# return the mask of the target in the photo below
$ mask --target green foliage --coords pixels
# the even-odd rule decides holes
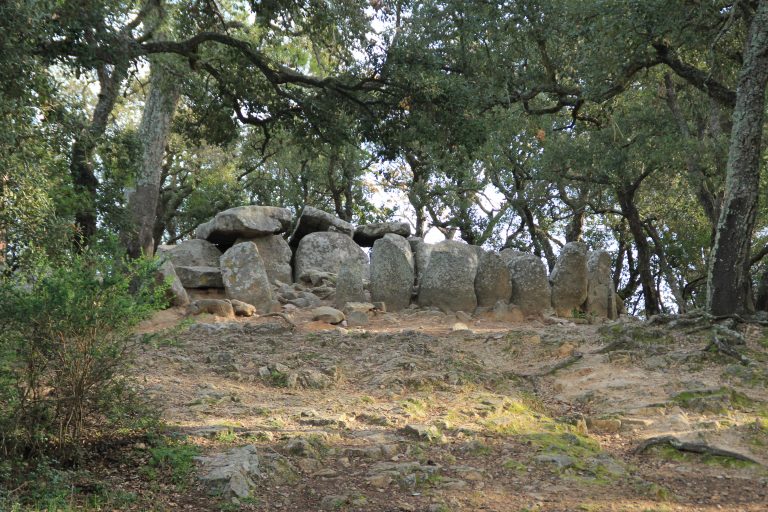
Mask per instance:
[[[194,469],[194,458],[201,452],[197,446],[179,441],[174,441],[163,438],[158,445],[150,449],[150,458],[147,464],[142,470],[143,474],[151,480],[162,478],[170,481],[181,488],[186,487],[189,482],[189,478]]]
[[[155,261],[126,261],[109,252],[100,253],[93,249],[80,254],[70,254],[54,263],[40,260],[27,271],[0,282],[0,322],[5,327],[0,334],[0,402],[1,448],[7,454],[53,454],[62,459],[76,457],[85,440],[95,435],[108,435],[117,429],[141,426],[142,414],[129,382],[123,376],[135,338],[130,329],[165,303],[164,288],[155,283]]]

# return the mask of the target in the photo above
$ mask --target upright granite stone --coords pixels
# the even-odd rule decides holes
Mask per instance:
[[[507,265],[512,259],[520,256],[526,254],[526,253],[513,249],[507,248],[500,251],[499,255]]]
[[[221,272],[219,267],[199,266],[176,266],[175,270],[184,288],[192,288],[196,289],[203,288],[223,288],[224,286],[222,281]]]
[[[498,301],[509,302],[512,294],[512,290],[509,270],[505,262],[499,254],[494,252],[484,252],[479,259],[477,274],[475,280],[475,291],[477,298],[478,307],[490,307],[495,306]]]
[[[310,206],[305,206],[297,221],[289,240],[289,244],[293,249],[297,248],[304,237],[312,233],[319,232],[333,231],[341,233],[351,237],[353,236],[355,229],[353,225],[326,212]]]
[[[550,277],[550,283],[552,287],[552,305],[557,315],[563,317],[573,317],[573,311],[579,309],[587,298],[587,252],[586,245],[581,242],[569,242],[561,250]]]
[[[216,246],[206,240],[198,239],[193,239],[179,243],[178,245],[166,245],[158,247],[158,256],[169,258],[175,267],[183,266],[190,267],[200,266],[209,267],[218,267],[218,262],[222,253]]]
[[[269,312],[273,302],[271,288],[264,263],[255,244],[251,242],[245,242],[233,246],[220,257],[220,264],[222,277],[227,297],[248,303],[254,306],[258,312],[263,313]]]
[[[347,303],[358,303],[365,302],[365,292],[363,278],[364,272],[363,267],[358,259],[349,259],[341,263],[337,277],[335,295],[335,304],[337,309],[344,309]]]
[[[411,237],[408,239],[414,258],[414,264],[415,282],[417,286],[420,285],[421,279],[428,265],[430,255],[434,244],[425,243],[423,239],[419,237]]]
[[[618,317],[618,312],[617,295],[614,289],[613,281],[611,271],[611,258],[608,252],[601,250],[590,252],[587,259],[588,285],[587,296],[584,308],[587,313],[603,318],[614,319]]]
[[[406,222],[383,222],[358,226],[355,230],[353,238],[356,243],[363,247],[372,247],[376,240],[383,238],[387,234],[395,234],[406,238],[410,236],[411,232],[410,224]]]
[[[342,262],[349,260],[356,260],[365,268],[368,263],[368,258],[364,251],[356,244],[350,236],[337,232],[315,232],[303,237],[295,253],[294,264],[294,276],[297,281],[306,280],[312,270],[327,272],[338,274]]]
[[[418,297],[418,305],[423,306],[434,306],[446,311],[458,311],[471,312],[475,310],[477,303],[474,286],[478,263],[477,253],[471,246],[457,241],[445,240],[432,246],[429,262],[422,276]]]
[[[388,311],[398,311],[409,307],[414,281],[414,262],[410,246],[407,240],[399,235],[390,233],[374,242],[371,257],[371,296],[373,301],[385,303]]]
[[[277,234],[285,231],[290,227],[292,220],[292,215],[290,211],[284,208],[268,206],[242,206],[229,209],[219,213],[211,220],[198,226],[196,230],[196,237],[218,245],[230,246],[239,238],[253,238]]]
[[[165,260],[158,269],[158,279],[169,286],[166,296],[172,305],[178,307],[183,307],[189,305],[190,301],[189,297],[175,270],[173,263],[169,260]]]
[[[292,283],[293,279],[291,266],[292,252],[290,247],[285,239],[280,235],[271,235],[267,236],[249,239],[238,239],[235,244],[248,241],[256,244],[260,255],[264,263],[266,272],[271,283],[278,281],[285,283]]]
[[[507,266],[509,270],[512,289],[511,302],[519,307],[524,315],[539,315],[551,309],[551,294],[546,267],[539,257],[526,253],[507,253],[508,259]]]

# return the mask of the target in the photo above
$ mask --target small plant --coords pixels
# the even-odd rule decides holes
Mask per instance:
[[[147,479],[154,480],[163,477],[168,479],[176,485],[183,488],[188,483],[189,477],[194,469],[194,459],[200,452],[199,448],[194,445],[176,441],[169,442],[163,441],[159,445],[150,449],[150,458],[146,466],[142,468],[142,472]]]

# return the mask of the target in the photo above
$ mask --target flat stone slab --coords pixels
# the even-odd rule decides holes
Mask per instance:
[[[290,211],[284,208],[268,206],[257,206],[253,205],[232,208],[219,213],[211,220],[198,226],[195,233],[197,238],[207,240],[214,244],[231,245],[239,238],[253,238],[281,233],[285,231],[290,227],[292,220],[292,215]]]
[[[221,272],[219,267],[200,266],[179,266],[174,268],[177,275],[182,284],[186,288],[224,288]]]
[[[411,233],[411,226],[406,222],[383,222],[379,223],[373,223],[359,226],[355,229],[353,238],[356,243],[363,247],[372,247],[375,241],[382,238],[387,234],[394,234],[399,235],[405,238],[409,237]]]

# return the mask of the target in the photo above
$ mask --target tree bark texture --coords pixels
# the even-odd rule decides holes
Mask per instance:
[[[743,53],[743,63],[739,76],[727,164],[725,193],[709,268],[707,284],[707,308],[714,316],[754,312],[750,271],[751,251],[751,242],[758,204],[758,190],[760,174],[761,139],[764,120],[766,86],[768,82],[768,0],[760,0],[750,25],[749,33]]]

